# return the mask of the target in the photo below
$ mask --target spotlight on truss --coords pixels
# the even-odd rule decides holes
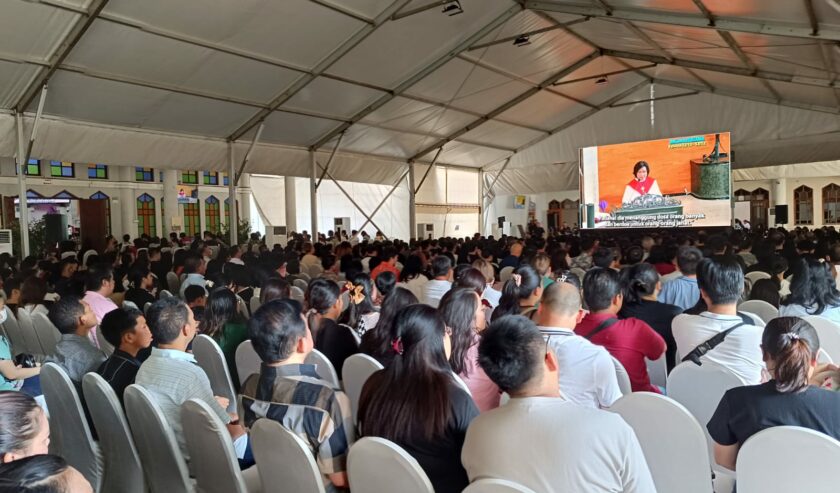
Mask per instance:
[[[454,16],[463,13],[463,8],[458,0],[453,0],[445,5],[442,10],[442,13],[446,14],[449,16]]]
[[[519,47],[526,46],[531,44],[530,37],[529,35],[525,34],[519,36],[513,41],[513,45],[517,47]]]

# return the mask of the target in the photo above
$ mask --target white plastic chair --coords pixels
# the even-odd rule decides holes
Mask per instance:
[[[237,310],[246,320],[250,318],[250,313],[248,307],[243,299],[237,295],[236,297],[237,301]]]
[[[134,309],[139,311],[139,307],[133,302],[128,300],[124,300],[122,304],[122,307],[127,309],[129,308]]]
[[[261,305],[259,296],[254,295],[251,299],[249,305],[250,303],[250,309],[252,314],[256,312],[259,308]]]
[[[28,350],[22,331],[14,314],[8,306],[4,306],[4,310],[6,311],[7,315],[6,321],[3,323],[3,327],[11,347],[12,356],[22,353],[28,352]]]
[[[749,281],[751,286],[754,285],[756,281],[764,279],[770,279],[771,275],[767,273],[758,271],[748,273],[744,275],[745,279]]]
[[[297,287],[303,291],[305,293],[308,287],[308,282],[302,279],[296,279],[293,281],[293,285]]]
[[[514,271],[514,267],[510,266],[509,266],[502,269],[501,270],[499,276],[502,283],[506,282],[511,278]]]
[[[296,286],[291,286],[290,289],[290,297],[294,300],[303,303],[304,299],[304,293],[301,289]]]
[[[113,345],[109,342],[105,338],[102,330],[97,326],[95,336],[99,346],[99,349],[109,356],[112,355],[115,349]]]
[[[314,264],[309,266],[307,273],[308,273],[311,279],[313,279],[319,277],[324,271],[323,267],[318,264]]]
[[[461,493],[535,493],[533,490],[514,482],[502,479],[485,478],[473,482]]]
[[[175,272],[171,271],[166,273],[166,283],[168,288],[168,292],[175,293],[180,292],[180,288],[181,282],[178,276]]]
[[[627,395],[632,393],[632,385],[630,380],[629,375],[621,362],[612,356],[611,357],[614,365],[619,388],[623,395]]]
[[[341,385],[335,369],[331,362],[324,354],[314,348],[307,356],[304,363],[316,365],[316,372],[320,378],[331,385],[335,389],[340,389]]]
[[[324,493],[325,489],[320,471],[308,446],[302,439],[285,428],[278,422],[268,419],[258,419],[252,427],[251,438],[252,449],[255,459],[259,465],[259,474],[263,485],[277,488],[282,485],[283,491],[313,493]]]
[[[143,493],[147,491],[141,462],[120,402],[112,387],[97,373],[89,373],[84,376],[82,384],[85,400],[93,422],[98,434],[104,462],[104,473],[101,492]]]
[[[235,362],[238,376],[240,381],[240,385],[244,385],[245,380],[252,374],[259,373],[262,362],[260,358],[255,351],[250,340],[245,340],[237,348],[235,354]]]
[[[63,368],[54,363],[45,363],[41,370],[40,380],[45,400],[50,414],[51,432],[50,453],[62,456],[88,480],[95,490],[99,491],[102,478],[102,458],[97,444],[93,439],[76,387],[69,378]]]
[[[815,328],[819,339],[821,349],[824,350],[833,361],[840,361],[840,325],[828,319],[818,316],[810,315],[803,318]]]
[[[225,426],[207,403],[196,399],[190,399],[182,404],[180,414],[190,460],[191,469],[196,479],[198,490],[204,493],[248,493],[249,489],[239,467],[230,436]]]
[[[26,309],[20,307],[17,311],[17,320],[24,342],[26,350],[25,352],[38,356],[45,356],[47,355],[38,338],[31,315]]]
[[[359,353],[350,356],[344,361],[342,374],[344,390],[350,401],[352,412],[353,423],[357,422],[358,405],[362,389],[364,384],[371,375],[384,367],[375,359],[365,354]]]
[[[357,442],[350,448],[347,467],[351,491],[355,493],[379,493],[385,490],[403,493],[435,493],[430,480],[417,461],[402,448],[390,441],[377,437],[366,437]]]
[[[218,344],[210,337],[204,334],[199,334],[194,340],[192,346],[193,354],[199,366],[205,371],[211,384],[214,395],[228,398],[230,402],[228,409],[229,413],[235,411],[236,394],[228,366],[224,355]]]
[[[837,474],[837,466],[840,462],[840,442],[824,434],[808,429],[790,426],[780,426],[766,429],[754,435],[746,441],[738,453],[737,462],[737,493],[785,493],[796,492],[819,493],[835,493],[840,490],[840,478]]]
[[[143,311],[144,315],[147,314],[149,309],[152,304],[151,302],[147,302],[144,304]]]
[[[682,405],[694,416],[701,425],[706,436],[710,461],[715,466],[711,439],[705,427],[711,418],[725,392],[732,388],[746,385],[738,376],[726,369],[711,363],[704,363],[701,367],[691,362],[685,362],[676,366],[668,376],[667,384],[668,396]]]
[[[174,295],[170,291],[163,289],[165,290],[161,290],[159,297],[160,299],[174,297]]]
[[[632,427],[639,441],[657,490],[663,492],[698,493],[713,493],[710,460],[706,448],[706,440],[703,428],[686,408],[670,398],[650,392],[637,392],[625,396],[616,401],[609,410],[618,414]]]
[[[301,272],[298,274],[296,274],[297,277],[302,279],[308,282],[311,281],[311,278],[309,274],[305,272]]]
[[[56,345],[60,339],[61,335],[58,330],[47,317],[47,316],[41,313],[36,313],[32,318],[33,323],[36,334],[46,355],[50,355],[54,354]]]
[[[738,306],[738,311],[747,312],[750,314],[754,314],[761,318],[765,324],[774,318],[779,316],[779,309],[764,300],[749,300],[742,303]]]
[[[651,360],[645,359],[649,379],[651,384],[665,389],[667,385],[667,365],[666,356],[664,353],[659,359]]]
[[[124,395],[125,408],[136,446],[142,462],[149,488],[151,493],[193,493],[195,489],[190,477],[187,465],[170,425],[150,393],[142,387],[132,384],[126,388]]]

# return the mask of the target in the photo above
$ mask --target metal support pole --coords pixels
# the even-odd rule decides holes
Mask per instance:
[[[355,201],[352,197],[340,184],[327,170],[326,175],[347,198],[356,209],[375,227],[380,231],[383,231],[362,208]],[[323,169],[325,168],[314,160],[312,161],[317,165]],[[359,232],[363,228],[358,228]],[[368,223],[366,221],[365,225]]]
[[[311,237],[313,242],[317,241],[318,223],[317,189],[317,185],[316,181],[317,177],[317,169],[318,163],[317,163],[314,150],[310,150],[310,200],[311,222]]]
[[[436,163],[438,158],[442,152],[443,146],[441,146],[438,150],[433,159],[429,165],[420,182],[415,189],[413,189],[414,193],[418,193],[428,176],[431,171],[434,167]],[[410,162],[414,162],[411,159]]]
[[[346,132],[342,132],[339,136],[338,140],[329,157],[326,165],[324,171],[321,175],[316,184],[316,188],[320,187],[320,185],[327,171],[329,170],[334,158],[338,151],[344,136]]]
[[[405,171],[393,186],[389,192],[385,196],[379,204],[370,215],[367,221],[359,228],[360,232],[369,222],[373,222],[371,218],[375,216],[375,215],[399,186],[409,173],[410,169]],[[378,230],[381,231],[381,229],[377,227]]]
[[[229,241],[231,246],[238,244],[238,217],[236,195],[235,165],[234,146],[234,141],[228,141],[229,153],[229,173],[228,188],[229,198],[228,196],[230,214],[228,227],[229,229]],[[175,203],[172,205],[178,207]]]
[[[36,116],[33,125],[32,131],[23,161],[25,164],[29,161],[36,136],[39,128],[47,93],[47,83],[42,86],[39,102],[37,108]]]
[[[18,163],[19,212],[19,220],[21,240],[21,257],[24,258],[29,255],[29,220],[27,198],[27,191],[25,174],[28,161],[25,158],[25,141],[23,133],[23,118],[21,113],[17,111],[16,118],[18,145],[17,157]]]
[[[511,157],[508,157],[499,171],[495,176],[484,196],[486,198],[491,194],[496,183],[509,164]]]
[[[238,171],[235,176],[235,182],[237,185],[247,164],[250,159],[256,144],[258,142],[265,125],[263,121],[259,126],[249,147],[246,153],[240,166]]]
[[[486,219],[486,211],[484,195],[484,187],[483,170],[479,169],[477,174],[478,176],[479,205],[479,234],[483,236],[485,235]]]
[[[409,225],[410,229],[409,234],[409,238],[413,240],[417,239],[416,224],[416,200],[415,177],[415,165],[413,161],[408,161],[409,171],[408,177],[409,181]]]

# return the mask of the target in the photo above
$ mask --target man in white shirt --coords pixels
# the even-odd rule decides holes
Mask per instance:
[[[453,273],[452,262],[450,258],[444,255],[438,255],[432,259],[431,266],[431,271],[433,279],[424,284],[422,294],[420,301],[433,307],[438,308],[440,301],[444,294],[450,290],[452,286],[452,277]]]
[[[701,363],[707,363],[724,368],[734,373],[742,379],[747,386],[761,383],[761,372],[764,367],[762,358],[761,343],[763,329],[752,324],[744,324],[744,320],[737,314],[737,303],[740,298],[744,285],[743,273],[736,259],[726,257],[720,257],[713,259],[708,258],[701,261],[697,269],[697,279],[701,296],[709,309],[698,315],[681,314],[675,317],[672,323],[673,334],[677,345],[677,351],[682,359],[697,347],[716,335],[738,324],[742,324],[729,333],[721,343],[700,358]]]
[[[589,493],[614,492],[636,493],[656,491],[641,447],[632,429],[618,415],[602,410],[586,408],[563,399],[557,385],[558,360],[533,322],[522,316],[508,316],[495,321],[483,333],[479,348],[479,363],[491,380],[512,397],[506,405],[478,415],[468,428],[462,452],[462,462],[471,482],[484,477],[510,480],[539,492],[585,492]]]
[[[588,340],[575,334],[574,328],[583,316],[580,292],[574,285],[564,282],[556,282],[545,288],[538,309],[538,321],[539,329],[556,355],[559,367],[559,387],[567,400],[583,406],[595,408],[608,408],[622,396],[618,383],[612,358],[604,347],[593,344]]]

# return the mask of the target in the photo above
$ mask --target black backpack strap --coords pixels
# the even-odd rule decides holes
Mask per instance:
[[[727,335],[737,328],[749,324],[742,322],[740,322],[725,330],[716,334],[696,347],[681,360],[683,362],[690,361],[701,367],[700,357],[713,349],[724,341]],[[753,324],[751,320],[750,325]]]
[[[600,324],[592,331],[583,337],[587,339],[587,340],[591,340],[596,334],[608,328],[618,322],[618,318],[610,318],[605,320]]]

